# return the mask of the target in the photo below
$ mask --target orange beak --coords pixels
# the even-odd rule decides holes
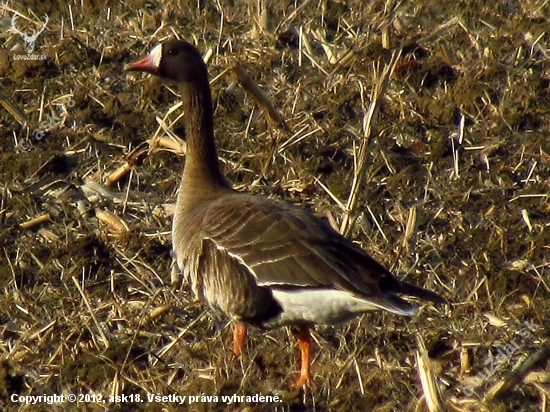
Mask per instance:
[[[162,45],[160,44],[153,48],[151,52],[144,58],[136,62],[132,63],[125,67],[125,71],[140,71],[147,72],[153,74],[158,74],[162,52]]]

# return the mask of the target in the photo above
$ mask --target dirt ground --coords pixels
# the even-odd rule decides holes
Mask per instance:
[[[446,410],[469,411],[546,411],[550,405],[549,329],[550,311],[550,6],[547,1],[319,1],[146,1],[128,2],[1,1],[0,10],[0,266],[0,407],[8,411],[66,410],[399,411]],[[297,374],[298,350],[290,330],[252,331],[244,356],[236,361],[231,354],[231,330],[227,319],[198,302],[172,271],[170,224],[176,191],[185,158],[164,143],[173,134],[184,138],[175,88],[145,74],[125,74],[124,65],[144,55],[154,44],[174,35],[193,41],[206,56],[212,81],[219,151],[228,179],[240,190],[295,202],[340,227],[344,219],[352,218],[349,236],[401,277],[439,293],[452,303],[441,307],[427,305],[412,319],[374,312],[341,327],[318,327],[314,334],[313,388],[303,391],[289,389]],[[230,68],[240,62],[287,123],[286,129],[263,111]],[[24,405],[21,396],[81,394],[81,403]],[[365,121],[375,87],[394,56],[398,59],[376,105],[378,112],[371,124]],[[11,25],[14,12],[20,13],[13,26],[29,37],[49,22],[34,42],[34,60],[23,60],[30,45]],[[221,396],[278,396],[279,402],[223,401]],[[196,402],[179,404],[172,398],[147,403],[147,395],[197,396]],[[433,382],[433,393],[422,380]],[[109,396],[124,396],[112,403]]]

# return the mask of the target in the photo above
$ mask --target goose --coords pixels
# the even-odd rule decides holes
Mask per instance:
[[[187,147],[184,169],[179,187],[172,227],[173,252],[178,267],[196,295],[229,316],[234,321],[233,340],[233,353],[239,357],[243,352],[249,325],[265,329],[289,326],[295,330],[301,356],[300,372],[294,387],[311,386],[311,343],[310,328],[318,324],[332,325],[348,321],[370,310],[383,310],[399,315],[414,316],[419,308],[398,296],[403,295],[441,304],[446,302],[444,298],[429,290],[401,281],[360,247],[334,230],[327,222],[292,204],[234,190],[221,172],[215,141],[213,107],[207,67],[196,47],[184,40],[172,39],[155,46],[147,56],[127,66],[125,70],[146,72],[177,83],[185,115],[184,123]]]

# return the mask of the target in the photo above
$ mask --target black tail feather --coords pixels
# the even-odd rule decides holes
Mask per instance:
[[[393,290],[397,293],[413,297],[415,297],[435,303],[440,304],[444,304],[448,303],[446,299],[435,293],[429,290],[403,282],[399,282],[399,286]]]

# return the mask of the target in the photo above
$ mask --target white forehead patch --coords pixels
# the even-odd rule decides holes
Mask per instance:
[[[153,48],[149,54],[149,57],[152,64],[157,68],[159,67],[162,55],[162,44],[159,44]]]

